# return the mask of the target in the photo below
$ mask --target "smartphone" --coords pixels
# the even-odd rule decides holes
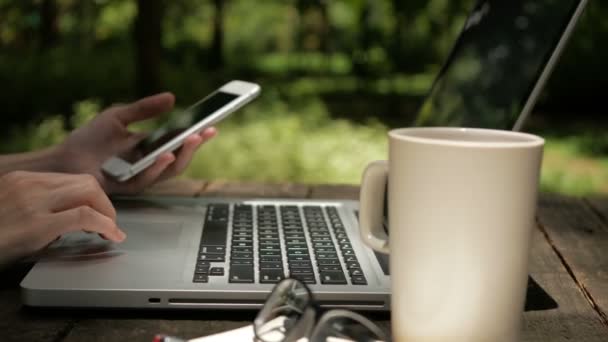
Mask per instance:
[[[121,155],[113,156],[103,163],[102,170],[115,179],[122,182],[131,178],[153,164],[158,157],[164,153],[173,151],[180,147],[188,136],[199,132],[217,123],[258,96],[262,88],[257,84],[238,80],[234,80],[224,85],[209,95],[185,110],[169,117],[167,121],[161,127],[144,138],[133,150]]]

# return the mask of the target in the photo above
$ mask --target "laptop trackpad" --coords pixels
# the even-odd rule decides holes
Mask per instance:
[[[146,221],[125,221],[119,220],[118,225],[127,235],[127,240],[116,246],[122,250],[131,251],[150,251],[171,249],[178,248],[181,235],[183,231],[181,223],[176,221],[159,223]]]
[[[127,233],[127,239],[122,243],[116,244],[103,239],[96,234],[79,232],[68,234],[52,245],[40,257],[39,266],[44,268],[43,274],[52,274],[54,277],[46,277],[45,284],[51,287],[63,287],[67,281],[73,288],[142,288],[166,286],[170,287],[182,281],[182,272],[193,236],[200,234],[200,230],[193,229],[193,225],[177,218],[160,215],[156,217],[137,218],[133,217],[119,217],[117,225]]]

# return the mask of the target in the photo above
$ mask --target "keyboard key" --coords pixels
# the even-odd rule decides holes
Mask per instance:
[[[363,275],[363,273],[361,269],[350,269],[348,270],[351,277],[354,276],[359,276]]]
[[[233,254],[234,253],[236,252],[243,253],[253,253],[253,247],[245,247],[233,246],[231,250]]]
[[[357,285],[367,285],[367,282],[365,277],[361,275],[362,276],[352,276],[351,279],[352,284]]]
[[[298,279],[306,284],[316,284],[316,281],[314,276],[311,272],[310,274],[293,274],[292,277]]]
[[[317,236],[319,237],[314,237],[310,239],[314,242],[330,242],[330,244],[332,240],[330,236]]]
[[[248,260],[244,259],[231,259],[230,261],[230,265],[253,265],[253,260],[251,259]]]
[[[322,272],[342,272],[342,270],[341,266],[337,266],[336,265],[332,266],[319,266],[319,271]]]
[[[294,250],[288,250],[287,252],[288,256],[299,256],[297,255],[309,256],[308,251],[307,249],[296,249]]]
[[[248,260],[253,259],[253,253],[234,252],[231,255],[231,260],[235,259],[244,260]]]
[[[193,282],[198,283],[207,283],[208,281],[208,275],[204,274],[195,274],[193,280]]]
[[[228,226],[227,222],[207,221],[204,223],[201,241],[201,245],[220,245],[225,246],[226,244]]]
[[[340,265],[340,263],[338,259],[317,259],[317,263],[319,266],[336,265]]]
[[[318,259],[337,259],[338,257],[336,253],[318,253],[318,252],[315,254]]]
[[[266,251],[276,251],[280,252],[280,246],[278,245],[272,245],[264,244],[260,244],[260,250],[261,252]]]
[[[200,249],[200,253],[205,254],[225,254],[226,248],[225,250],[225,246],[212,246],[203,245]]]
[[[332,247],[315,247],[314,249],[315,253],[336,253],[335,247],[334,249],[332,245]]]
[[[197,261],[197,262],[196,266],[199,267],[210,267],[210,262],[206,261]]]
[[[260,240],[259,245],[261,250],[262,249],[273,249],[275,248],[280,249],[280,243],[278,239],[276,240]],[[265,248],[267,247],[273,247],[271,248]]]
[[[342,243],[344,244],[340,244],[340,249],[343,250],[352,249],[352,245],[349,243]]]
[[[233,240],[234,242],[235,238],[245,238],[249,240],[251,240],[253,236],[253,232],[248,230],[241,230],[237,231],[233,231],[232,237],[233,235]]]
[[[302,233],[285,233],[285,239],[305,239],[305,235],[302,231]]]
[[[259,256],[261,257],[266,256],[281,256],[281,254],[280,250],[260,250],[259,252]]]
[[[289,260],[288,265],[289,263],[290,268],[308,268],[313,266],[309,260],[301,261],[297,261]]]
[[[260,263],[261,262],[271,262],[280,263],[282,262],[282,258],[281,257],[271,256],[263,256],[259,258]]]
[[[288,245],[286,246],[288,251],[299,250],[308,250],[308,245],[305,243],[301,243],[299,244],[294,244]]]
[[[254,274],[253,267],[249,265],[231,265],[229,275],[229,283],[254,283]]]
[[[360,268],[360,266],[358,262],[356,261],[354,262],[348,262],[346,263],[346,267],[347,269],[351,269]]]
[[[260,262],[259,265],[260,269],[282,269],[283,266],[282,263],[274,262]]]
[[[312,267],[308,268],[293,268],[295,269],[290,268],[289,270],[291,275],[300,274],[313,274],[314,272]]]
[[[309,255],[288,255],[288,262],[293,262],[306,261],[310,261],[310,259]]]
[[[217,262],[221,262],[225,261],[225,257],[224,255],[210,254],[200,254],[198,260],[202,261]]]
[[[245,242],[233,242],[232,247],[253,247],[253,243],[252,241],[249,241]]]
[[[284,278],[283,270],[273,269],[264,269],[260,271],[259,276],[259,282],[262,283],[276,283],[280,281],[280,280]]]
[[[209,266],[196,266],[195,269],[195,274],[208,274],[210,269]]]
[[[320,272],[320,279],[322,284],[347,284],[346,278],[342,272]]]
[[[252,231],[253,228],[253,224],[250,222],[244,222],[240,221],[242,222],[233,222],[233,229],[236,231]]]
[[[224,268],[222,267],[214,267],[210,269],[209,275],[214,276],[223,276],[224,274]]]
[[[358,262],[358,261],[355,255],[348,255],[350,256],[345,256],[344,258],[345,262],[349,263],[350,262]]]
[[[259,241],[263,241],[266,242],[266,241],[270,242],[279,241],[279,237],[278,233],[276,234],[269,234],[259,235]]]

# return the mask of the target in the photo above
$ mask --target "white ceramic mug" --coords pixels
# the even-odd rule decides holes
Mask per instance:
[[[390,244],[391,301],[393,340],[401,341],[518,341],[527,284],[528,260],[536,207],[539,176],[544,140],[536,136],[517,132],[481,129],[427,127],[398,129],[389,132],[389,160],[370,163],[362,179],[360,202],[360,227],[363,241],[377,251],[388,253]],[[382,226],[385,189],[388,189],[388,237]]]

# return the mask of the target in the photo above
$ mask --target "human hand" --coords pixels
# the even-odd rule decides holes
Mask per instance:
[[[88,123],[72,132],[58,148],[62,166],[61,171],[72,173],[87,173],[93,175],[107,193],[136,193],[156,182],[170,178],[181,173],[188,165],[199,146],[217,134],[215,128],[208,128],[199,134],[195,134],[187,138],[181,148],[175,153],[164,153],[157,158],[154,164],[131,179],[125,182],[116,181],[102,172],[101,165],[112,156],[130,151],[146,135],[141,133],[133,133],[128,130],[129,124],[155,117],[172,109],[174,104],[174,96],[168,92],[148,97],[130,104],[114,106],[107,109],[99,114]]]
[[[32,254],[42,249],[65,233],[81,230],[100,234],[103,238],[116,242],[122,242],[127,235],[116,226],[116,211],[95,178],[90,175],[79,175],[14,171],[0,177],[0,237],[0,266]]]

